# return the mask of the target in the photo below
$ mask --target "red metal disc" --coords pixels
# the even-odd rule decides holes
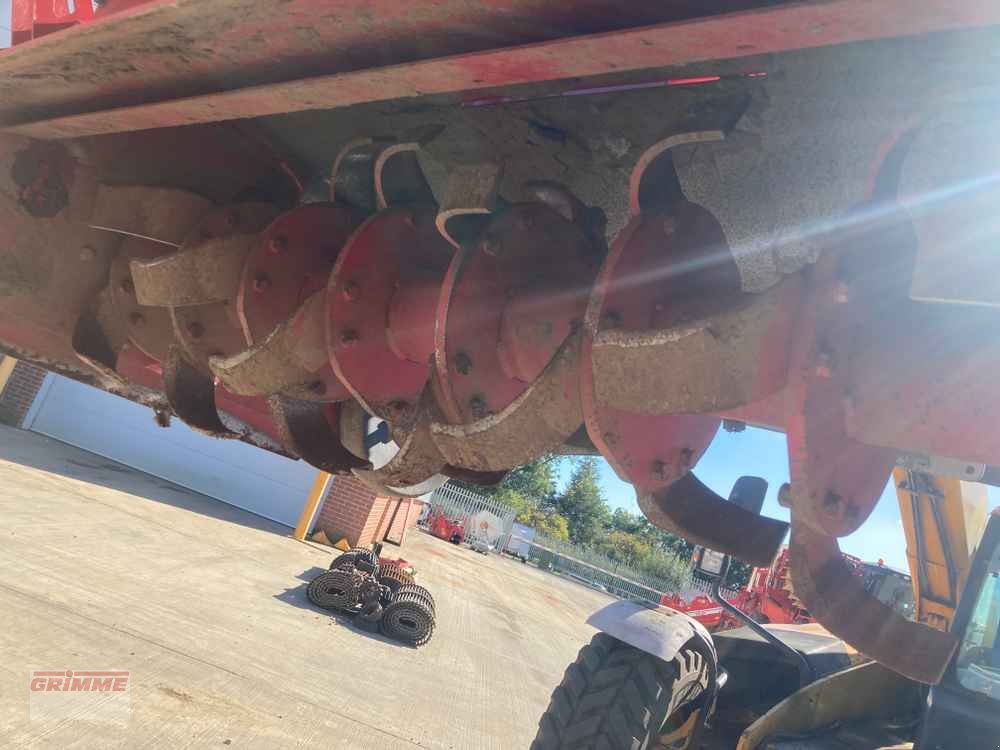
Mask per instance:
[[[516,204],[493,219],[473,246],[463,247],[450,266],[441,295],[435,332],[435,365],[440,383],[441,407],[447,420],[454,424],[470,423],[511,405],[551,359],[570,331],[582,321],[589,289],[597,269],[594,246],[581,229],[542,203]]]
[[[855,532],[871,514],[884,488],[895,461],[897,450],[867,445],[849,435],[851,405],[858,394],[852,391],[850,376],[864,327],[878,327],[878,318],[905,301],[905,289],[895,301],[888,290],[902,278],[898,273],[894,279],[874,262],[879,250],[878,237],[869,231],[866,243],[858,246],[856,237],[844,237],[825,248],[818,262],[807,270],[807,283],[791,349],[785,402],[793,512],[802,522],[821,534],[839,537]],[[850,305],[844,304],[841,273],[850,273],[845,251],[863,246],[858,278],[864,282],[852,285]],[[889,248],[900,247],[898,233]],[[882,340],[880,344],[889,346],[894,342]],[[867,294],[863,287],[874,286]]]
[[[259,241],[247,257],[237,298],[238,315],[248,344],[255,344],[270,333],[276,326],[291,317],[310,294],[325,288],[337,257],[346,241],[364,218],[360,211],[334,203],[313,203],[298,207],[279,216],[260,236]]]
[[[255,430],[270,438],[277,444],[281,445],[281,437],[272,419],[267,400],[261,397],[255,397],[241,396],[230,392],[221,385],[217,385],[215,391],[215,401],[217,410],[233,416]]]
[[[127,343],[119,351],[116,362],[116,371],[130,382],[141,385],[156,391],[162,391],[164,387],[162,366],[159,361],[150,357],[136,346]]]
[[[236,312],[235,299],[169,308],[175,341],[180,345],[190,363],[205,374],[211,373],[207,362],[211,356],[231,356],[247,348],[247,344]],[[247,203],[216,208],[204,217],[182,246],[180,252],[201,240],[260,232],[274,220],[275,208],[269,204]]]
[[[173,331],[169,312],[166,308],[142,305],[137,301],[129,263],[132,259],[151,260],[171,252],[171,246],[137,237],[126,237],[122,242],[121,248],[111,265],[109,281],[109,292],[116,312],[127,328],[129,341],[146,355],[160,362],[166,359],[167,352],[173,341]]]
[[[705,415],[651,416],[632,413],[610,408],[601,408],[596,414],[588,412],[585,417],[588,433],[596,446],[622,479],[633,484],[638,491],[653,491],[667,486],[681,477],[694,466],[707,449],[722,422],[716,417]]]
[[[609,328],[633,331],[668,327],[680,315],[695,317],[710,306],[717,305],[718,295],[739,291],[738,272],[719,225],[708,211],[694,204],[680,203],[667,214],[657,213],[635,216],[617,236],[594,285],[586,314],[581,350],[580,388],[585,423],[592,442],[622,478],[634,484],[639,491],[653,491],[671,484],[692,468],[707,448],[721,423],[719,417],[708,415],[642,415],[603,405],[597,399],[593,366],[594,341],[600,331]]]
[[[668,214],[644,214],[630,221],[615,240],[601,274],[603,301],[602,317],[598,322],[600,328],[618,328],[624,330],[640,330],[667,327],[676,322],[679,313],[688,319],[698,317],[701,312],[718,309],[722,295],[741,294],[739,272],[720,225],[708,210],[694,203],[682,202],[671,208]]]
[[[327,287],[327,347],[331,365],[342,382],[369,412],[394,421],[415,407],[428,378],[434,331],[434,317],[440,285],[453,254],[453,248],[439,235],[434,224],[435,210],[428,208],[389,208],[366,220],[348,240],[336,262]]]
[[[247,258],[237,298],[237,316],[248,344],[255,344],[272,332],[277,325],[294,316],[309,295],[325,288],[337,257],[348,238],[363,220],[363,214],[358,210],[335,203],[314,203],[301,206],[283,214],[268,226]],[[297,398],[314,401],[339,401],[349,397],[349,393],[328,364],[316,371],[314,380],[292,394]],[[295,321],[292,325],[302,325],[302,321]]]
[[[856,208],[852,220],[841,222],[839,231],[828,237],[818,262],[805,271],[806,286],[789,357],[789,380],[784,400],[794,518],[812,530],[831,537],[843,537],[857,530],[870,515],[881,496],[901,445],[879,448],[861,441],[868,438],[858,424],[868,418],[880,419],[879,408],[886,405],[897,415],[906,414],[917,402],[902,404],[895,400],[909,384],[905,375],[893,376],[891,369],[902,361],[895,348],[913,340],[920,328],[909,315],[918,307],[908,297],[916,244],[912,226],[895,202],[901,163],[909,146],[909,138],[900,134],[885,150],[871,183],[873,201]],[[865,370],[866,351],[876,351],[875,377],[858,381],[858,373]],[[911,373],[925,370],[926,357],[905,363]],[[948,363],[947,377],[954,374],[954,360],[942,353],[941,360]],[[902,330],[892,328],[902,321]]]

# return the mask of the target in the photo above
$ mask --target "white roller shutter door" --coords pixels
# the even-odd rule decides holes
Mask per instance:
[[[167,429],[156,425],[151,410],[120,397],[57,375],[49,373],[25,422],[25,427],[170,481],[182,486],[287,525],[294,526],[317,472],[305,462],[291,460],[235,440],[221,440],[197,433],[175,418]]]

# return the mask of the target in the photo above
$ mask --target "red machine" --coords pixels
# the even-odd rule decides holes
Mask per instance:
[[[91,0],[78,0],[74,3],[70,0],[13,0],[11,7],[10,27],[12,44],[17,45],[78,24],[88,22],[94,18],[94,8]],[[5,25],[6,19],[0,17],[0,26]]]
[[[601,455],[636,491],[637,504],[655,525],[758,566],[773,561],[790,525],[740,510],[697,483],[692,472],[724,421],[785,431],[791,477],[790,567],[804,605],[830,631],[903,673],[934,682],[957,645],[954,638],[887,613],[841,559],[838,542],[868,520],[900,452],[1000,465],[997,236],[991,221],[1000,198],[995,98],[998,4],[927,0],[665,3],[420,0],[372,5],[369,0],[291,0],[286,4],[208,0],[110,4],[86,24],[69,18],[70,2],[37,0],[27,21],[32,38],[0,54],[0,345],[4,352],[169,413],[197,430],[283,452],[329,472],[358,476],[382,493],[418,495],[448,477],[485,485],[545,453]],[[371,461],[361,424],[371,415],[388,424],[399,450],[386,464]],[[42,36],[47,21],[77,24]]]
[[[789,552],[787,548],[782,550],[771,567],[754,567],[746,586],[733,596],[726,598],[735,606],[761,623],[788,624],[801,624],[815,621],[793,592],[789,567]],[[703,593],[687,600],[677,594],[669,594],[661,598],[661,604],[684,612],[698,620],[711,631],[722,630],[743,625]],[[853,563],[855,559],[845,555],[846,559]]]
[[[792,583],[789,559],[789,550],[784,548],[770,567],[754,567],[746,586],[733,596],[726,598],[735,606],[762,624],[804,624],[816,621],[796,595]],[[868,591],[903,616],[909,616],[913,609],[913,599],[909,576],[886,566],[880,561],[874,564],[864,562],[854,556],[843,554],[843,559]],[[662,596],[661,604],[682,611],[698,620],[712,632],[743,625],[703,593],[687,600],[676,593]]]
[[[428,529],[432,535],[458,545],[464,542],[466,530],[467,517],[449,518],[439,505],[431,509],[427,517],[426,522]]]
[[[761,623],[789,624],[800,624],[815,621],[793,591],[789,567],[789,551],[784,549],[770,568],[754,568],[747,585],[733,601],[735,605]],[[729,617],[726,626],[735,626],[739,625]]]
[[[728,627],[729,619],[722,607],[704,594],[699,594],[690,599],[685,599],[681,595],[675,593],[662,595],[660,604],[683,612],[697,620],[711,632]]]

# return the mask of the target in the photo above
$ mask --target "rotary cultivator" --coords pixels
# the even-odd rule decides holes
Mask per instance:
[[[295,456],[326,472],[354,475],[382,493],[418,496],[452,478],[490,486],[512,468],[549,453],[601,455],[635,489],[639,506],[655,525],[760,567],[772,563],[789,525],[745,511],[706,488],[692,473],[719,429],[755,425],[783,431],[789,442],[790,569],[797,596],[818,622],[865,653],[917,680],[936,682],[957,645],[953,635],[907,621],[868,594],[841,557],[837,542],[868,520],[900,453],[957,459],[972,475],[1000,462],[996,232],[995,59],[995,11],[867,3],[838,0],[681,17],[622,19],[605,29],[599,2],[552,40],[505,27],[510,47],[434,36],[434,55],[347,64],[302,50],[237,75],[235,66],[257,46],[200,37],[194,27],[234,21],[222,3],[184,3],[176,13],[156,3],[26,44],[0,57],[0,337],[7,352],[141,402],[200,431]],[[211,44],[218,74],[210,86],[195,59],[154,49],[131,58],[148,91],[113,63],[173,24],[192,28],[188,47]],[[371,610],[386,597],[360,558],[322,595]],[[51,72],[101,40],[113,40],[95,76],[69,87]],[[387,461],[374,458],[368,424],[385,421],[397,450]],[[308,12],[265,22],[284,35],[294,24],[317,25]],[[355,21],[316,34],[364,37]],[[483,8],[477,24],[500,23]],[[926,95],[931,76],[941,96]]]

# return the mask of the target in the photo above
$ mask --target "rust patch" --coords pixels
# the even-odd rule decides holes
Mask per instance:
[[[31,215],[40,218],[51,218],[59,214],[69,203],[69,189],[73,181],[74,173],[74,161],[64,146],[58,143],[35,143],[15,155],[11,170],[11,178],[18,188],[18,200],[22,208]]]

